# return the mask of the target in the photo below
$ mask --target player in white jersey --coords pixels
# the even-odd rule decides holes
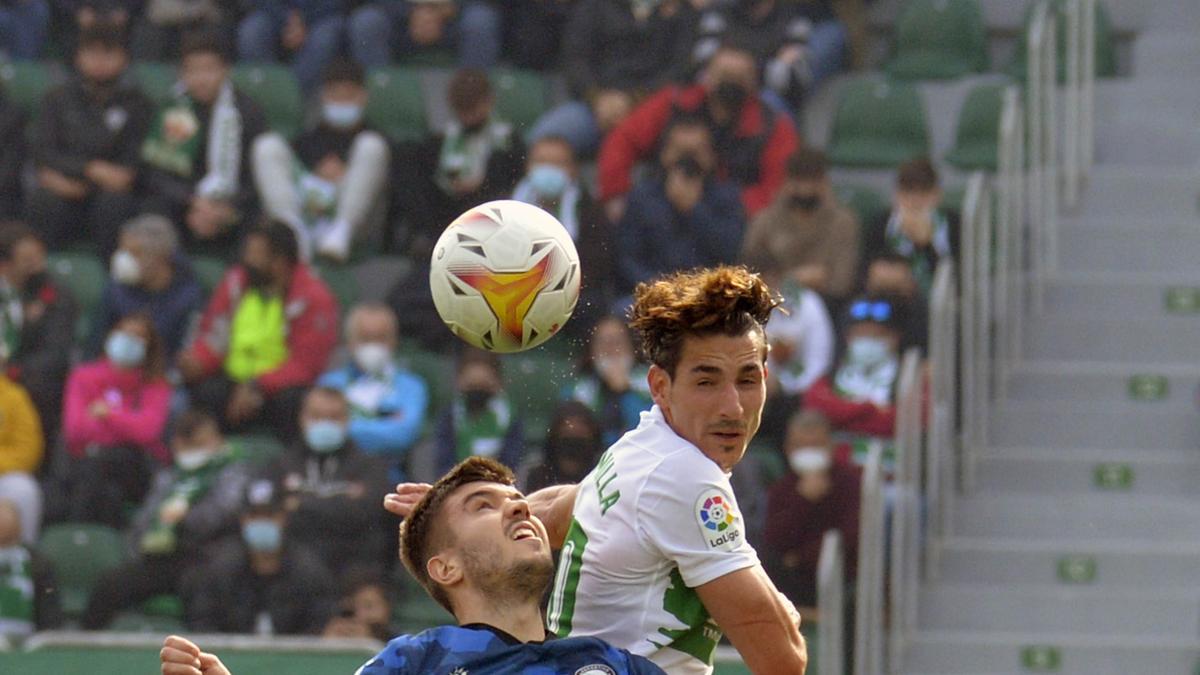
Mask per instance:
[[[723,267],[677,274],[638,287],[630,320],[652,365],[648,376],[655,407],[642,415],[640,425],[613,445],[579,486],[556,486],[531,495],[529,503],[547,527],[552,543],[562,542],[562,553],[547,616],[548,628],[560,636],[593,635],[654,661],[668,673],[686,675],[711,673],[714,648],[724,631],[754,674],[803,674],[808,659],[794,609],[776,590],[749,544],[728,477],[757,430],[765,398],[766,337],[763,327],[778,301],[761,280],[743,268]],[[398,513],[421,491],[420,486],[401,487],[388,508]]]

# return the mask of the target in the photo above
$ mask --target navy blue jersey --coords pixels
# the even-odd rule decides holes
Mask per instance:
[[[360,669],[356,675],[494,675],[520,673],[527,675],[665,675],[663,671],[648,660],[616,648],[597,638],[581,637],[554,639],[539,643],[522,643],[499,629],[481,624],[471,624],[464,626],[445,626],[433,628],[412,636],[402,636],[393,640],[375,657]]]

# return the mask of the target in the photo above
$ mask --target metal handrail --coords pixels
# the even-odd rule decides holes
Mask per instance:
[[[840,531],[830,530],[824,534],[818,563],[817,590],[818,609],[820,618],[817,628],[817,671],[821,673],[844,674],[845,579],[843,554]]]
[[[891,549],[890,559],[888,672],[897,672],[902,663],[917,621],[917,597],[920,556],[919,552],[922,455],[922,407],[923,389],[920,376],[921,357],[918,349],[912,347],[903,356],[897,390],[897,414],[895,436],[896,458],[891,515],[889,524]]]
[[[854,675],[879,675],[882,671],[883,647],[884,554],[884,505],[882,491],[882,447],[875,445],[870,449],[863,472],[860,514],[855,626]]]
[[[929,361],[931,406],[929,429],[927,437],[924,482],[929,521],[926,542],[924,577],[928,580],[936,579],[942,539],[951,531],[956,496],[957,446],[954,441],[956,398],[956,350],[958,346],[957,295],[954,280],[954,264],[952,260],[942,260],[936,272],[931,293],[930,314],[930,357]]]

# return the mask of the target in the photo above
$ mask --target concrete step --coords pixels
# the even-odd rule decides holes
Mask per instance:
[[[1076,543],[1065,545],[1055,541],[1031,541],[1022,538],[994,539],[955,537],[943,541],[937,579],[939,583],[960,584],[1018,584],[1049,585],[1061,583],[1084,583],[1094,587],[1157,591],[1200,587],[1200,545],[1186,542],[1159,543],[1155,542],[1117,541]],[[1064,577],[1062,567],[1075,564],[1090,567],[1091,574]]]
[[[935,630],[1062,632],[1078,632],[1092,635],[1191,638],[1200,633],[1200,597],[1178,589],[1154,592],[1098,589],[1084,586],[968,585],[938,584],[921,590],[918,598],[920,627]]]
[[[1200,368],[1183,364],[1184,370],[1165,364],[1135,363],[1118,364],[1108,368],[1089,368],[1084,364],[1065,362],[1025,362],[1016,365],[1010,375],[1006,390],[1009,401],[1066,401],[1120,404],[1134,400],[1131,390],[1135,391],[1141,382],[1134,379],[1150,375],[1165,378],[1166,391],[1161,399],[1153,401],[1155,409],[1168,409],[1183,414],[1195,414],[1197,410],[1197,396],[1200,385]]]
[[[1181,415],[1172,409],[1156,407],[1153,402],[1097,403],[1062,401],[1006,401],[994,409],[988,421],[992,447],[1124,448],[1143,450],[1200,448],[1200,424],[1193,415]]]
[[[1065,316],[1118,316],[1141,319],[1156,319],[1164,316],[1185,313],[1200,313],[1200,277],[1193,274],[1173,273],[1151,274],[1132,272],[1083,271],[1055,275],[1044,280],[1045,298],[1045,314]]]
[[[1062,675],[1194,675],[1200,640],[1163,638],[1116,638],[1109,636],[1091,636],[1078,633],[1053,633],[1025,631],[1011,633],[959,631],[923,631],[917,634],[906,655],[902,672],[908,675],[1017,675],[1032,672],[1053,672]]]
[[[1024,538],[1031,541],[1053,541],[1072,544],[1125,538],[1157,542],[1194,541],[1200,538],[1200,503],[1190,499],[1117,493],[1059,496],[982,493],[957,500],[953,523],[955,535],[991,538]]]
[[[1196,89],[1194,74],[1183,76],[1140,76],[1134,79],[1102,79],[1095,82],[1093,115],[1096,123],[1109,120],[1136,119],[1139,114],[1169,115],[1176,119],[1186,120],[1200,112],[1200,90]]]
[[[1068,272],[1116,271],[1121,272],[1149,272],[1159,274],[1200,274],[1200,230],[1200,217],[1189,229],[1146,232],[1131,226],[1123,229],[1059,227],[1059,261],[1061,269]]]
[[[1176,110],[1163,113],[1153,113],[1151,119],[1124,118],[1116,120],[1097,120],[1095,127],[1095,144],[1094,161],[1099,164],[1137,164],[1159,167],[1167,166],[1194,167],[1200,160],[1200,128],[1195,119],[1181,118]]]
[[[1135,362],[1185,362],[1200,363],[1200,315],[1165,316],[1151,321],[1132,321],[1127,317],[1116,315],[1101,317],[1060,316],[1047,315],[1029,323],[1025,330],[1024,353],[1027,358],[1041,360],[1065,360]]]
[[[1174,221],[1193,222],[1200,217],[1197,198],[1200,194],[1200,171],[1193,170],[1183,171],[1176,167],[1154,167],[1108,164],[1094,166],[1090,173],[1088,187],[1084,195],[1080,217],[1105,219],[1125,216],[1143,221],[1166,219]]]
[[[990,449],[981,455],[978,461],[976,486],[981,493],[1078,494],[1119,491],[1134,494],[1191,497],[1200,481],[1200,451],[1120,451],[1068,450],[1049,448],[1018,448],[1014,449]]]

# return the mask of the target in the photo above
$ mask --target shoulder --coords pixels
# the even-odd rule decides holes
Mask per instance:
[[[489,631],[455,626],[441,626],[426,630],[416,635],[405,635],[394,639],[358,672],[364,675],[373,675],[396,672],[412,673],[432,671],[440,666],[449,666],[462,659],[456,657],[490,651],[504,644]]]
[[[338,389],[343,389],[348,386],[352,378],[350,372],[349,365],[327,371],[318,378],[318,385]]]

